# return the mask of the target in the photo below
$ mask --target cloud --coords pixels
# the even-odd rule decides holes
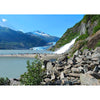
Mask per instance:
[[[6,22],[8,20],[3,18],[2,17],[2,22]]]

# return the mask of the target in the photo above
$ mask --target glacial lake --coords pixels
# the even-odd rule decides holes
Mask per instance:
[[[34,61],[34,58],[30,58],[16,57],[0,57],[0,77],[7,77],[11,79],[12,78],[19,78],[20,76],[21,75],[28,70],[27,69],[26,67],[27,65],[27,60],[31,61],[30,62]],[[36,50],[37,51],[33,50],[0,50],[0,55],[11,54],[20,54],[31,53],[29,54],[36,53],[51,53],[51,52],[43,50],[44,51],[40,50],[42,51]]]

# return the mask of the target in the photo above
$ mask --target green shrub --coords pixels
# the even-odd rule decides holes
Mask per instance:
[[[79,36],[80,37],[75,40],[77,41],[86,39],[89,35],[86,33],[87,34],[83,34]]]
[[[85,23],[88,22],[90,20],[92,24],[95,20],[99,20],[100,19],[100,15],[85,15],[83,19],[81,20]]]
[[[94,27],[93,32],[94,35],[99,29],[100,31],[100,22],[98,22],[98,25]]]
[[[34,61],[34,63],[33,61],[31,65],[29,61],[27,61],[27,72],[25,72],[22,76],[21,74],[20,82],[21,80],[21,84],[28,85],[40,85],[41,81],[42,81],[43,75],[42,62],[38,59],[36,58]]]
[[[0,85],[10,85],[10,80],[6,77],[7,78],[0,77]]]
[[[98,41],[95,46],[95,48],[98,47],[100,47],[100,41]]]

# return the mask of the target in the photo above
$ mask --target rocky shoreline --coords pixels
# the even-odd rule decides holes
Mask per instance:
[[[69,59],[67,54],[63,55],[60,56],[56,61],[44,60],[44,65],[46,69],[46,72],[43,78],[43,82],[41,82],[41,85],[100,85],[100,47],[98,47],[94,50],[90,50],[86,49],[82,52],[79,50],[78,50],[74,53],[73,57],[70,58]]]
[[[73,57],[68,58],[68,54],[64,54],[58,55],[57,54],[51,55],[50,54],[44,55],[42,54],[38,55],[38,58],[42,60],[43,60],[43,65],[46,69],[46,70],[43,77],[43,82],[42,80],[41,85],[100,85],[100,47],[98,47],[94,50],[90,50],[86,49],[82,52],[79,50],[78,50],[74,53]],[[21,85],[20,83],[20,79],[10,79],[10,85]]]

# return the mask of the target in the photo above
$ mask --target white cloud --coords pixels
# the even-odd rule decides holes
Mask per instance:
[[[3,18],[2,17],[2,22],[6,22],[8,20]]]

